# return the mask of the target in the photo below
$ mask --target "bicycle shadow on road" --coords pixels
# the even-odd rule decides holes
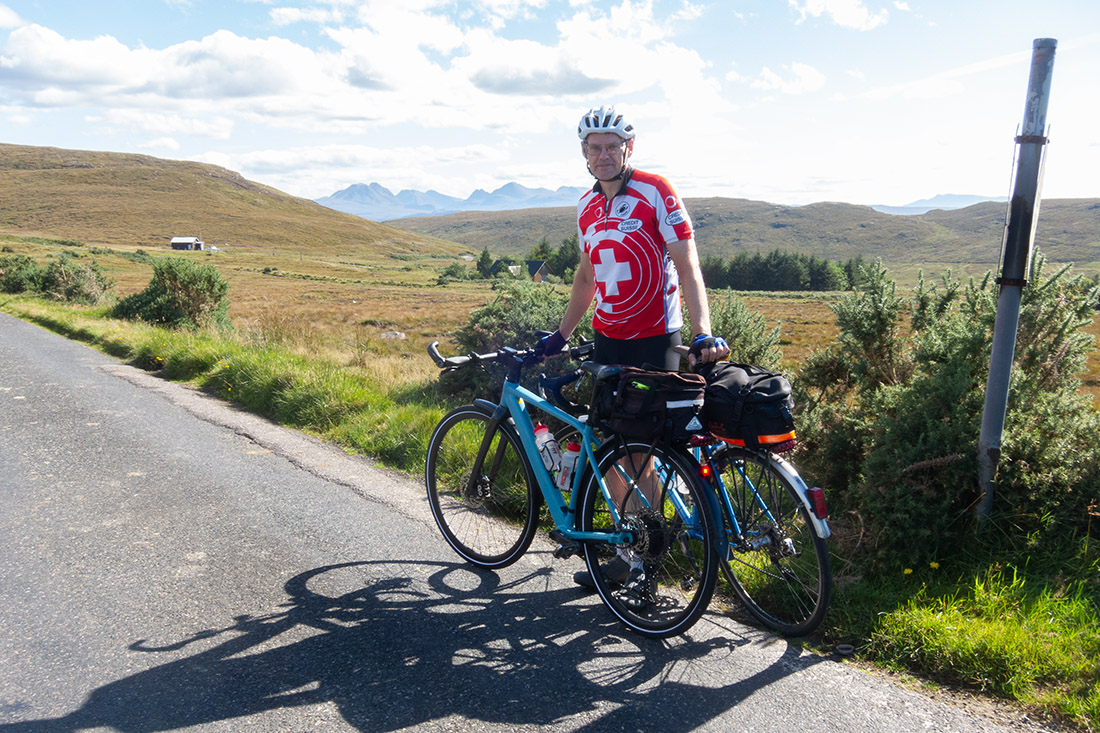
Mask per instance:
[[[69,731],[101,727],[127,731],[168,730],[318,704],[334,704],[347,724],[360,730],[389,731],[447,720],[448,727],[462,727],[466,720],[505,726],[554,726],[587,730],[635,728],[640,724],[666,730],[690,730],[724,714],[758,689],[821,662],[782,640],[739,632],[729,620],[709,614],[686,637],[654,642],[624,631],[601,604],[573,588],[548,589],[548,568],[506,582],[493,572],[447,563],[364,561],[316,568],[293,577],[284,585],[290,601],[276,614],[237,617],[229,627],[201,631],[179,641],[158,646],[139,640],[131,650],[172,656],[172,660],[93,690],[80,708],[61,718],[0,725],[0,731]],[[772,644],[767,662],[750,662],[736,653],[740,646]]]

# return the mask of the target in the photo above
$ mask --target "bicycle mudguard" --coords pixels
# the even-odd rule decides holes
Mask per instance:
[[[822,539],[828,539],[831,535],[831,531],[826,520],[820,519],[815,515],[813,507],[807,495],[808,487],[801,477],[785,459],[778,455],[771,453],[771,459],[779,470],[785,475],[795,489],[807,512],[816,534]]]

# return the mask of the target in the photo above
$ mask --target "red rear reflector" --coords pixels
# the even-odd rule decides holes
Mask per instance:
[[[806,494],[809,501],[813,514],[819,519],[825,519],[827,516],[827,512],[824,489],[815,487],[807,489]]]

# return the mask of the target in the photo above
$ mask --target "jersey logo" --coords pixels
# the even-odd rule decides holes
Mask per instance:
[[[676,226],[685,222],[686,220],[684,213],[682,209],[677,209],[668,214],[665,220],[665,223],[670,226]]]
[[[613,215],[617,218],[624,218],[629,214],[633,207],[633,203],[629,200],[622,200],[616,204],[613,211]]]
[[[600,261],[594,263],[594,272],[597,281],[603,284],[605,296],[619,296],[619,283],[632,281],[633,277],[629,262],[620,262],[616,260],[614,251],[610,249],[601,249],[596,254]]]
[[[617,227],[620,232],[627,233],[631,233],[637,231],[642,228],[643,224],[640,219],[626,219],[618,223]]]

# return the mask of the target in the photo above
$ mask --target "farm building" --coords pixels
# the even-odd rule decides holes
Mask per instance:
[[[552,274],[547,263],[541,260],[525,260],[525,266],[517,265],[505,265],[504,260],[497,260],[489,269],[487,274],[491,276],[499,272],[501,268],[506,267],[512,276],[519,278],[522,274],[523,270],[526,269],[528,275],[534,282],[542,282],[551,274]]]
[[[543,282],[551,273],[548,265],[545,261],[539,260],[526,260],[528,274],[534,282]]]
[[[170,241],[171,248],[175,250],[203,250],[205,247],[205,243],[196,237],[173,237]]]

